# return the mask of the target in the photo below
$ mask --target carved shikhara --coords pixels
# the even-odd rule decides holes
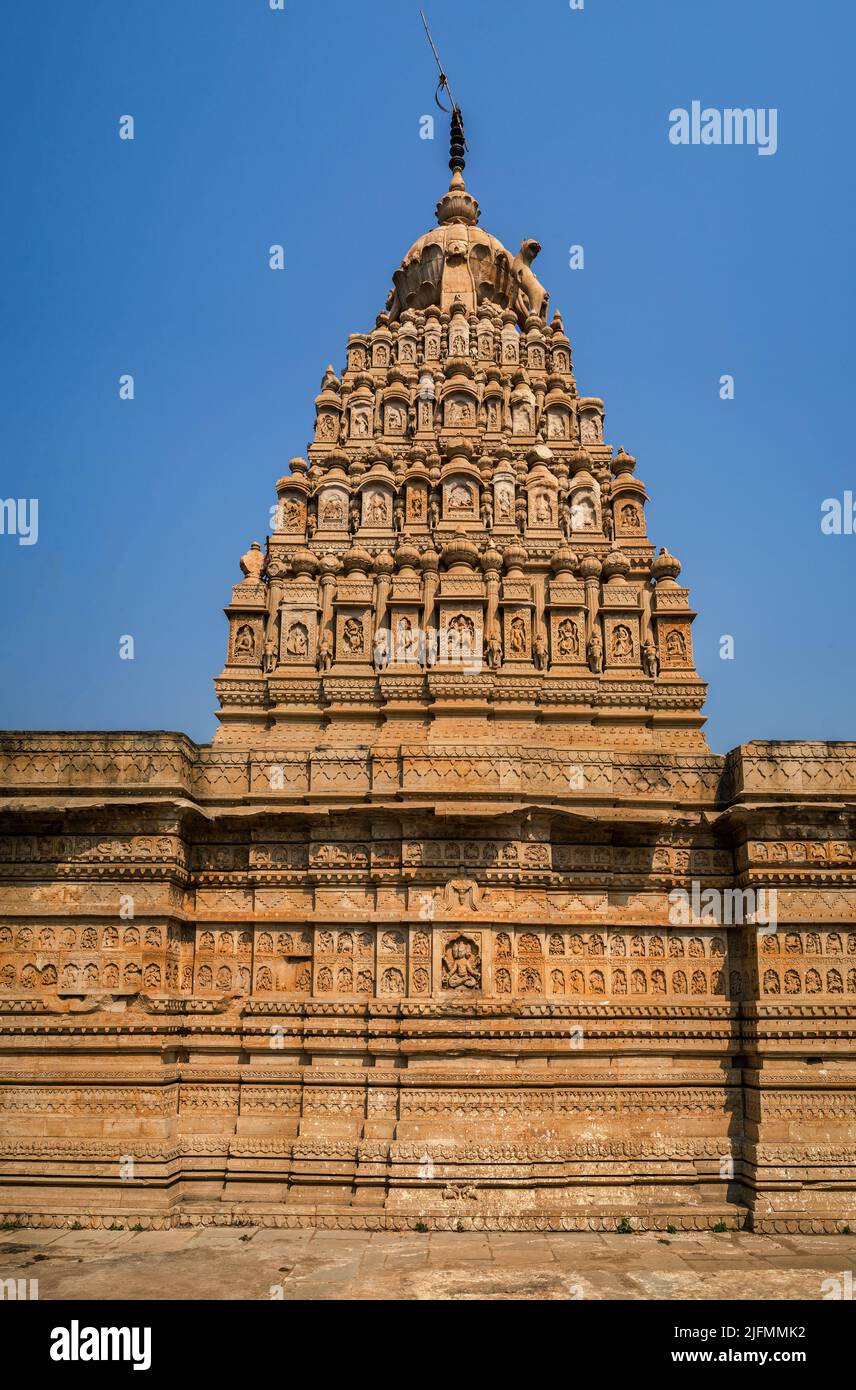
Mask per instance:
[[[0,734],[0,1211],[6,1220],[37,1225],[315,1224],[331,1228],[610,1229],[625,1215],[638,1227],[704,1229],[721,1219],[771,1231],[834,1231],[856,1223],[856,743],[751,743],[717,758],[701,734],[704,687],[693,667],[689,598],[673,556],[650,545],[634,459],[604,443],[602,401],[577,395],[569,342],[530,269],[531,251],[514,259],[476,226],[477,209],[457,173],[433,233],[412,248],[372,333],[350,337],[344,374],[325,373],[309,452],[277,485],[279,517],[266,554],[252,546],[231,596],[226,666],[218,681],[221,727],[210,746],[170,733]],[[670,917],[670,892],[776,889],[778,928]]]

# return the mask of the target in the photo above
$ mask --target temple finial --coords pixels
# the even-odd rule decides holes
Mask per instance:
[[[449,110],[440,100],[439,94],[442,89],[448,92],[451,105],[450,154],[449,166],[453,173],[462,173],[465,166],[464,154],[467,149],[467,144],[464,133],[462,113],[453,96],[448,78],[444,70],[430,32],[424,12],[420,9],[420,16],[438,68],[439,80],[435,95],[435,102],[444,112]]]
[[[465,160],[464,155],[466,147],[462,114],[459,107],[454,106],[451,115],[450,142],[450,155],[449,166],[452,171],[462,172],[465,167]]]

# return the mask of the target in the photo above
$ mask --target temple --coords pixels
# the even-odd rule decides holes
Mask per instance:
[[[227,661],[216,681],[220,724],[210,746],[176,733],[7,733],[0,736],[4,791],[0,811],[0,1219],[34,1225],[154,1226],[213,1223],[448,1229],[712,1228],[834,1232],[856,1217],[856,907],[854,837],[856,743],[751,743],[718,757],[703,736],[705,686],[694,668],[691,603],[677,558],[648,539],[646,491],[632,453],[606,442],[603,399],[579,392],[570,340],[532,266],[540,245],[524,236],[516,253],[486,231],[464,180],[462,130],[453,120],[452,177],[430,229],[404,255],[373,329],[349,336],[342,373],[327,367],[315,403],[313,440],[277,482],[273,534],[246,550],[229,600]]]

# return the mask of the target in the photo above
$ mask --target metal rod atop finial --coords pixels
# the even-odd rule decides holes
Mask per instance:
[[[452,170],[462,171],[465,166],[464,153],[469,148],[464,134],[462,112],[454,99],[448,78],[444,70],[431,34],[424,12],[420,8],[420,16],[438,68],[439,80],[434,102],[443,110],[448,110],[439,99],[439,92],[444,89],[448,92],[451,104],[450,159],[449,165]]]

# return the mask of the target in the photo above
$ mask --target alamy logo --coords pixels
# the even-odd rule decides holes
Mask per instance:
[[[691,891],[675,887],[668,894],[670,924],[675,925],[706,924],[715,925],[739,925],[746,923],[758,926],[761,934],[767,935],[775,933],[777,922],[777,889],[730,889],[702,888],[698,881],[692,881]]]
[[[38,1289],[38,1279],[31,1278],[28,1282],[25,1278],[7,1278],[0,1280],[0,1300],[38,1300],[39,1296]]]
[[[827,498],[821,504],[822,517],[820,527],[822,534],[845,535],[856,535],[856,503],[853,490],[845,490],[843,494],[843,501],[836,498]]]
[[[34,545],[38,539],[38,499],[14,498],[0,499],[0,534],[12,536],[17,535],[19,545]]]
[[[774,155],[777,149],[777,108],[702,108],[701,101],[692,101],[690,109],[676,108],[669,112],[669,141],[675,145],[755,145],[759,155]]]
[[[80,1326],[79,1320],[72,1320],[69,1328],[58,1327],[52,1328],[50,1355],[54,1361],[132,1361],[134,1370],[148,1370],[151,1365],[151,1328],[107,1327]]]

